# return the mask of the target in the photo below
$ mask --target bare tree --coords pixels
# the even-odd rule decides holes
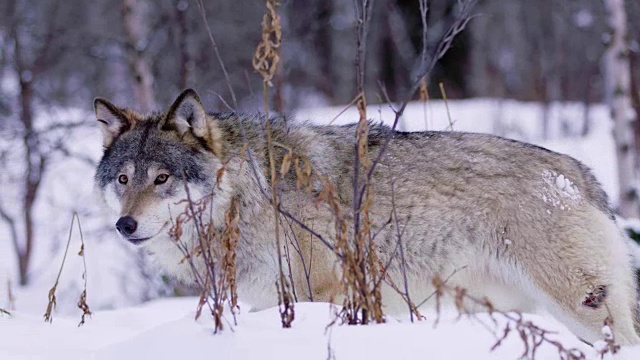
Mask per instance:
[[[636,188],[637,182],[635,163],[635,151],[633,126],[636,116],[635,112],[631,105],[629,49],[627,26],[627,18],[624,0],[605,0],[604,3],[607,9],[610,31],[609,43],[604,59],[604,68],[607,87],[606,95],[611,111],[611,116],[614,121],[614,137],[616,144],[616,151],[618,166],[618,173],[620,193],[619,198],[619,213],[626,217],[640,217],[640,210]]]
[[[352,37],[354,26],[353,20],[354,16],[353,5],[348,1],[332,0],[332,13],[330,37],[331,50],[330,48],[331,63],[333,64],[334,98],[343,99],[347,99],[352,98],[355,91],[354,85],[356,81],[353,70],[353,60],[355,57],[355,49],[353,48]]]
[[[134,80],[133,85],[135,101],[137,105],[142,111],[154,110],[156,103],[153,88],[154,77],[152,73],[150,64],[144,55],[144,51],[148,43],[147,34],[149,30],[145,14],[148,4],[143,0],[122,0],[122,18],[126,40],[125,47],[128,59],[130,70]]]
[[[23,192],[19,215],[12,214],[6,209],[0,206],[0,216],[10,228],[12,240],[18,261],[20,284],[25,286],[28,282],[28,271],[35,240],[35,227],[33,215],[33,211],[48,160],[48,156],[45,152],[41,151],[39,134],[34,126],[34,79],[47,70],[49,66],[60,54],[65,48],[55,46],[56,18],[57,1],[49,3],[50,9],[48,21],[39,47],[33,47],[34,39],[27,38],[22,30],[23,3],[13,0],[8,5],[8,13],[13,15],[7,27],[8,36],[13,43],[11,69],[18,80],[18,118],[22,128],[18,133],[23,150],[22,154],[25,170],[21,187]],[[17,231],[20,223],[24,228],[24,233]]]
[[[178,84],[180,89],[186,89],[189,78],[189,68],[192,61],[191,58],[188,47],[188,41],[187,41],[189,33],[187,15],[186,13],[190,4],[185,0],[175,0],[175,20],[177,23],[177,34],[179,53],[179,77]]]

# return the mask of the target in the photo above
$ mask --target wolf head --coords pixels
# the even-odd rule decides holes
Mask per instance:
[[[96,116],[103,135],[104,154],[97,168],[95,176],[96,186],[107,204],[120,215],[114,225],[123,238],[134,244],[142,245],[154,251],[169,247],[176,248],[168,233],[177,216],[185,210],[188,191],[190,199],[197,201],[216,192],[224,192],[225,183],[215,175],[222,166],[222,156],[223,148],[221,132],[213,119],[206,114],[196,92],[190,89],[181,94],[166,112],[143,115],[128,109],[122,109],[103,99],[97,98],[94,102]],[[212,209],[225,207],[228,197],[223,195],[214,197]]]

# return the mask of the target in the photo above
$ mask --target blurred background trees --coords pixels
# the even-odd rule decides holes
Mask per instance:
[[[6,116],[2,126],[17,118],[18,110],[15,85],[27,76],[36,90],[33,100],[88,108],[94,95],[105,96],[123,104],[139,104],[145,107],[167,102],[184,87],[193,87],[204,93],[230,98],[219,65],[216,61],[196,2],[185,0],[123,0],[117,1],[5,0],[0,5],[0,66],[3,82],[0,110]],[[476,7],[477,14],[470,26],[455,42],[454,47],[439,64],[429,83],[430,97],[439,98],[438,82],[443,82],[450,98],[493,97],[545,102],[568,101],[600,102],[604,96],[602,61],[609,37],[605,5],[599,0],[571,1],[558,0],[518,1],[481,0]],[[285,110],[312,103],[345,104],[352,100],[354,89],[353,63],[354,45],[353,4],[343,0],[283,0],[281,10],[284,24],[283,62],[278,82]],[[369,38],[368,69],[370,99],[376,99],[380,91],[379,82],[385,86],[392,98],[406,87],[420,42],[421,28],[417,0],[377,0],[375,5],[372,29]],[[207,16],[242,107],[253,107],[259,99],[253,92],[260,80],[252,71],[250,60],[259,39],[262,3],[222,0],[204,3]],[[429,3],[429,35],[434,44],[442,34],[444,23],[456,12],[456,0],[442,0]],[[629,27],[634,86],[638,88],[640,74],[638,70],[640,23],[631,20]],[[626,0],[628,19],[640,17],[640,3]],[[218,109],[224,107],[217,96],[211,96]],[[140,95],[141,85],[151,94]],[[37,67],[25,72],[24,66]]]
[[[34,114],[72,106],[91,112],[93,97],[106,97],[119,104],[149,110],[170,102],[183,88],[192,87],[205,97],[208,109],[227,110],[232,101],[223,73],[214,53],[196,0],[95,0],[1,0],[0,5],[0,157],[1,167],[15,170],[21,191],[14,199],[3,194],[0,200],[0,222],[7,227],[20,259],[21,283],[28,283],[27,270],[34,237],[32,209],[37,200],[40,182],[53,155],[72,155],[58,130],[93,125],[93,118],[74,120],[60,118],[58,123],[36,124]],[[605,3],[600,0],[480,0],[475,8],[477,14],[427,80],[430,98],[440,98],[439,82],[444,84],[449,99],[484,97],[551,103],[556,101],[601,102],[611,96],[611,87],[607,87],[605,54],[614,38]],[[302,107],[347,104],[355,97],[355,31],[353,3],[348,0],[282,0],[281,13],[284,32],[281,67],[274,82],[273,109],[286,112]],[[382,86],[394,101],[407,87],[421,43],[421,22],[417,0],[375,0],[367,54],[367,102],[383,102]],[[260,37],[260,24],[264,10],[263,2],[219,0],[204,2],[204,9],[237,96],[240,110],[254,111],[262,108],[261,79],[252,69],[251,59]],[[631,106],[640,111],[640,21],[627,21],[629,96]],[[435,46],[458,5],[456,0],[429,1],[429,41]],[[640,19],[640,1],[623,1],[628,19]],[[589,111],[586,105],[581,132],[567,135],[580,136],[589,133]],[[548,126],[542,126],[541,138],[549,138]],[[545,125],[549,118],[544,113],[540,120]],[[636,121],[633,129],[640,135],[640,127]]]

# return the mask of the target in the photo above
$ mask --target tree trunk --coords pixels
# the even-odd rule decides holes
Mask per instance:
[[[354,71],[355,48],[356,44],[355,40],[354,13],[353,3],[349,1],[337,0],[332,0],[331,33],[331,62],[333,65],[333,74],[334,89],[333,100],[337,103],[349,103],[355,96],[355,87],[356,81]]]
[[[144,50],[146,46],[146,38],[149,31],[147,23],[145,20],[145,6],[148,6],[141,0],[122,0],[122,11],[124,30],[126,37],[125,47],[127,54],[130,70],[134,80],[133,85],[134,96],[136,103],[136,108],[145,111],[155,110],[155,98],[153,90],[153,85],[154,79],[149,62],[145,59]]]
[[[187,11],[189,6],[189,2],[185,0],[175,0],[174,4],[176,11],[176,19],[178,27],[178,36],[177,41],[179,49],[179,87],[181,91],[187,88],[189,83],[189,69],[191,65],[191,59],[187,43],[188,43],[187,38],[189,34],[189,30],[187,24]]]
[[[34,234],[33,229],[32,207],[35,202],[36,197],[41,174],[39,170],[39,166],[35,166],[34,161],[38,162],[42,161],[35,147],[37,141],[36,136],[33,131],[32,114],[31,106],[33,91],[32,93],[31,79],[26,79],[20,74],[20,96],[21,118],[24,128],[23,143],[25,147],[25,160],[27,168],[24,180],[23,217],[25,229],[24,249],[17,249],[20,280],[20,285],[26,285],[28,282],[28,271],[30,256],[32,251]]]
[[[619,198],[619,214],[625,217],[640,218],[640,210],[636,188],[635,147],[633,125],[636,115],[631,105],[629,52],[627,30],[627,21],[624,0],[604,0],[608,13],[609,27],[611,31],[611,36],[605,56],[605,71],[607,87],[607,99],[609,103],[612,118],[614,122],[614,137],[616,144],[616,150],[620,193]]]
[[[13,242],[18,261],[19,279],[21,285],[27,285],[29,281],[28,272],[35,239],[33,209],[44,172],[47,156],[40,151],[38,134],[34,128],[33,119],[33,104],[34,90],[33,86],[34,78],[41,69],[35,64],[45,64],[39,60],[46,59],[48,44],[43,45],[42,49],[31,65],[25,59],[25,51],[16,21],[10,25],[10,36],[13,41],[14,47],[13,57],[15,74],[19,80],[19,118],[23,128],[22,141],[24,148],[24,161],[26,166],[23,187],[23,196],[20,216],[24,224],[24,238],[21,244],[16,228],[17,220],[5,212],[0,210],[2,218],[10,225]],[[10,13],[17,14],[16,2],[12,2],[9,7]]]

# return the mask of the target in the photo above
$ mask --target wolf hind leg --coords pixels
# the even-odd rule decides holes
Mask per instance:
[[[592,343],[603,338],[601,331],[605,320],[609,315],[613,320],[612,330],[618,344],[640,344],[640,338],[637,333],[636,292],[636,283],[627,247],[617,226],[601,212],[589,206],[584,212],[576,213],[566,219],[560,219],[548,235],[550,241],[543,243],[549,248],[536,250],[537,258],[525,257],[523,263],[525,272],[530,276],[535,288],[541,292],[540,303],[554,316],[567,325],[574,334],[586,341]]]

